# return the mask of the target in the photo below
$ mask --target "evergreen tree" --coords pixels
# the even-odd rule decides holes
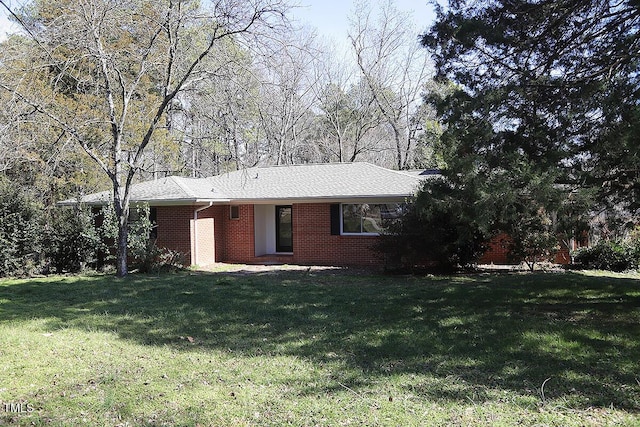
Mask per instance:
[[[598,189],[598,202],[612,203],[634,210],[640,208],[640,145],[638,127],[640,96],[638,81],[638,60],[640,56],[640,6],[636,1],[520,0],[498,0],[468,1],[449,1],[449,8],[438,7],[436,24],[422,37],[423,44],[433,52],[438,79],[454,83],[458,89],[436,102],[446,128],[442,140],[442,150],[446,165],[444,175],[450,180],[462,177],[482,182],[493,199],[494,213],[488,220],[490,229],[506,231],[515,239],[514,252],[524,256],[544,240],[550,245],[553,239],[540,239],[557,226],[551,214],[562,210],[568,197],[589,187]]]
[[[39,272],[41,261],[42,237],[41,233],[43,221],[41,205],[29,194],[21,191],[19,187],[5,178],[0,176],[0,277],[13,276],[22,276]]]

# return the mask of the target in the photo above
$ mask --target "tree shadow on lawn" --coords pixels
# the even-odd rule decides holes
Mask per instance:
[[[169,345],[181,350],[216,349],[249,356],[292,355],[316,362],[343,366],[343,380],[334,380],[332,387],[358,388],[372,381],[380,381],[400,375],[409,375],[405,387],[416,395],[435,400],[483,402],[494,399],[496,391],[506,391],[547,400],[564,399],[569,407],[611,406],[640,412],[640,280],[592,277],[575,274],[501,274],[432,278],[353,275],[283,271],[277,274],[187,273],[159,276],[133,276],[122,281],[108,276],[32,280],[11,284],[0,282],[0,323],[46,318],[48,329],[73,328],[114,332],[123,338],[147,345]],[[327,392],[310,386],[303,393]]]

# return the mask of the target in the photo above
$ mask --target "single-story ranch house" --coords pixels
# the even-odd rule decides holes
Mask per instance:
[[[156,224],[156,245],[184,253],[191,265],[207,265],[216,262],[241,263],[285,263],[307,265],[375,265],[381,262],[373,247],[382,226],[382,220],[396,214],[399,205],[414,196],[424,176],[417,173],[394,171],[367,163],[336,163],[250,168],[207,178],[187,178],[174,176],[133,185],[131,191],[131,204],[148,203]],[[112,198],[110,191],[85,196],[83,203],[95,206],[108,203]]]

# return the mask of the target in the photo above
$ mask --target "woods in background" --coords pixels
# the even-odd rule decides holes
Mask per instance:
[[[60,2],[32,2],[13,12],[25,29],[2,42],[0,65],[0,127],[0,167],[3,173],[29,186],[38,186],[52,201],[113,186],[104,170],[116,172],[116,165],[136,170],[135,181],[174,175],[201,177],[258,165],[366,161],[398,169],[432,165],[430,139],[436,126],[435,110],[424,103],[423,94],[433,85],[427,51],[419,46],[419,32],[411,23],[411,17],[397,10],[391,1],[374,7],[361,2],[354,7],[349,37],[351,44],[345,51],[330,47],[309,29],[295,28],[286,20],[290,5],[279,0],[260,1],[253,8],[240,1],[197,2],[130,2],[126,5],[106,1]],[[116,131],[120,152],[117,162],[108,148]]]

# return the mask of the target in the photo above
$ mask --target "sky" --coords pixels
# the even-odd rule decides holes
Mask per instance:
[[[6,9],[2,6],[0,4],[0,41],[5,39],[7,31],[10,31],[11,27],[13,24],[9,21],[7,17],[7,13]],[[11,2],[8,3],[11,4]]]
[[[348,17],[352,12],[354,0],[298,0],[300,6],[293,9],[291,15],[295,19],[301,24],[306,24],[317,29],[319,35],[334,38],[338,40],[346,38],[348,27]],[[395,0],[395,4],[397,9],[403,12],[410,12],[413,16],[414,23],[418,32],[422,33],[430,26],[435,17],[435,13],[432,7],[427,0]],[[386,0],[369,0],[373,8],[386,2]]]
[[[297,0],[300,6],[292,9],[290,16],[301,24],[305,24],[316,29],[319,35],[339,42],[346,39],[348,24],[348,16],[351,12],[353,7],[353,0]],[[420,32],[424,32],[432,22],[434,18],[433,8],[428,4],[428,0],[395,0],[396,7],[400,10],[406,12],[412,12],[416,29]],[[7,18],[6,10],[0,5],[0,41],[6,37],[6,32],[11,30],[11,24]],[[386,0],[370,0],[373,6]],[[18,1],[8,1],[9,6],[15,6]]]

